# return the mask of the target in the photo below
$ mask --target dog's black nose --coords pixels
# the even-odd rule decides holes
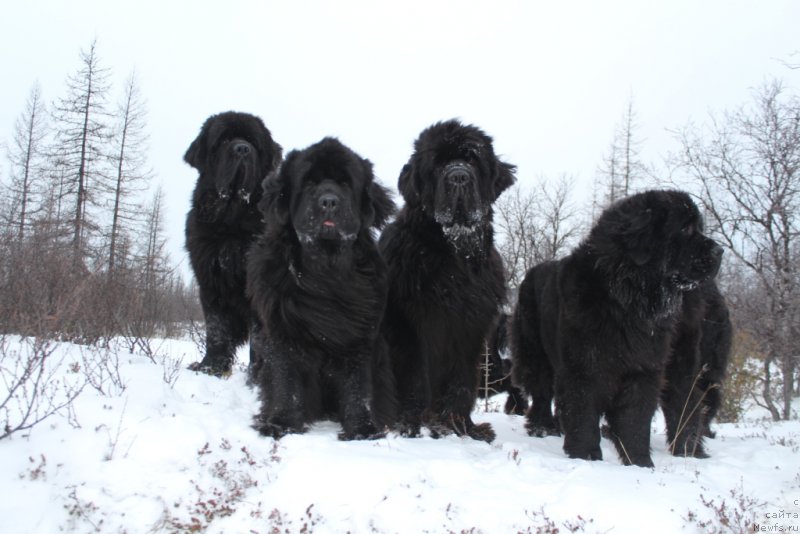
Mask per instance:
[[[319,207],[327,214],[333,213],[337,210],[339,202],[338,196],[332,193],[324,193],[319,197],[318,202]]]
[[[461,161],[454,161],[447,165],[444,170],[444,177],[448,184],[457,188],[461,188],[467,185],[473,178],[472,170],[469,165]]]
[[[724,251],[723,247],[719,246],[720,245],[715,245],[711,250],[710,252],[711,256],[715,259],[719,259],[723,255]]]
[[[249,154],[251,150],[250,144],[245,142],[238,142],[234,144],[233,149],[236,154],[240,156],[245,156]]]
[[[447,178],[448,182],[452,185],[459,187],[463,186],[469,182],[470,178],[470,174],[466,169],[462,168],[455,168],[448,173]]]

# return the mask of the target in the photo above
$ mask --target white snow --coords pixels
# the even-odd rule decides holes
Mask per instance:
[[[655,469],[622,466],[609,442],[603,442],[604,461],[590,462],[569,459],[563,454],[561,437],[531,438],[525,433],[522,417],[501,414],[502,397],[495,398],[488,413],[478,405],[473,419],[492,423],[498,435],[493,445],[459,437],[406,439],[394,434],[376,441],[344,442],[337,440],[338,425],[329,421],[316,424],[306,434],[286,436],[278,442],[261,436],[249,426],[259,404],[256,392],[245,384],[246,373],[239,368],[226,381],[188,371],[184,365],[199,358],[192,342],[168,340],[158,343],[156,362],[117,346],[122,387],[109,387],[110,395],[87,387],[74,403],[76,422],[57,416],[0,442],[0,533],[98,532],[241,532],[408,533],[611,532],[616,533],[755,532],[754,524],[763,529],[800,530],[800,421],[770,423],[759,410],[751,410],[744,423],[715,425],[719,437],[708,441],[709,460],[677,458],[667,455],[662,418],[654,420],[652,441]],[[87,349],[63,342],[56,350],[67,361],[82,362]],[[742,531],[724,525],[725,517],[742,526]],[[75,373],[64,363],[57,372]],[[177,376],[169,371],[182,359]],[[0,399],[5,398],[5,386],[0,383]]]

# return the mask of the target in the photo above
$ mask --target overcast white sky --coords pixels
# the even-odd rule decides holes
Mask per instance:
[[[304,147],[329,134],[337,137],[374,163],[380,181],[392,187],[418,133],[434,121],[456,117],[480,126],[495,138],[496,151],[518,166],[518,178],[525,184],[564,173],[575,175],[581,188],[589,187],[631,94],[638,114],[645,158],[658,158],[674,147],[666,129],[704,120],[708,111],[730,108],[748,100],[752,89],[773,76],[783,79],[788,87],[800,88],[800,70],[788,70],[781,61],[800,63],[800,30],[800,0],[543,1],[282,1],[62,1],[4,1],[0,29],[3,80],[0,84],[0,142],[11,140],[14,119],[22,112],[33,82],[40,81],[47,103],[64,94],[66,76],[80,68],[79,54],[96,36],[102,64],[113,69],[116,93],[134,67],[148,103],[152,168],[165,190],[171,257],[184,265],[183,224],[196,174],[181,157],[208,115],[231,109],[259,114],[285,150]],[[7,161],[1,162],[0,176],[8,177]]]

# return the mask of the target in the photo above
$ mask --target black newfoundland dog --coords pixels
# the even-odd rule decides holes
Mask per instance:
[[[527,416],[528,433],[538,436],[564,434],[564,451],[572,458],[600,460],[600,417],[605,415],[611,435],[623,463],[653,467],[650,455],[650,424],[658,403],[676,326],[686,314],[687,293],[695,291],[718,273],[723,249],[702,233],[702,219],[696,206],[686,193],[675,191],[650,191],[628,197],[606,209],[584,242],[565,259],[536,266],[526,276],[520,288],[519,301],[512,323],[513,379],[533,397]],[[682,423],[690,428],[697,425],[699,410],[692,415],[690,406],[683,414],[695,422]],[[671,407],[687,402],[684,391],[669,403]],[[554,396],[558,423],[552,415],[551,402]]]
[[[470,415],[477,397],[478,373],[485,342],[505,299],[506,292],[502,262],[493,244],[492,205],[499,195],[515,181],[515,167],[501,161],[494,153],[492,139],[477,127],[451,120],[435,124],[422,132],[414,145],[415,151],[400,173],[398,187],[406,202],[396,220],[384,230],[379,244],[389,269],[389,298],[383,331],[389,346],[401,405],[400,432],[415,437],[424,423],[435,436],[452,432],[491,442],[496,435],[489,424],[474,425]]]
[[[722,398],[722,383],[725,377],[732,341],[732,327],[726,302],[718,289],[714,280],[707,280],[694,289],[684,294],[682,309],[672,344],[672,353],[666,368],[664,384],[661,395],[661,407],[665,417],[670,451],[676,455],[702,458],[707,457],[702,441],[704,436],[714,437],[709,427],[720,406]]]
[[[202,361],[191,364],[189,368],[218,376],[230,373],[237,347],[247,341],[252,314],[245,293],[245,256],[251,244],[263,228],[262,217],[257,206],[261,198],[261,181],[280,164],[283,149],[276,143],[260,118],[246,113],[226,112],[208,118],[185,154],[184,160],[199,172],[185,229],[186,246],[199,287],[200,299],[206,323],[206,351]]]
[[[340,439],[363,439],[376,436],[394,417],[395,394],[388,360],[378,337],[387,294],[385,265],[377,249],[372,229],[381,228],[395,207],[386,189],[374,182],[372,165],[334,138],[327,138],[306,149],[289,153],[278,174],[265,180],[262,208],[267,228],[251,249],[247,269],[249,295],[260,322],[250,341],[262,365],[258,376],[262,406],[254,425],[262,434],[278,438],[287,433],[302,433],[308,423],[329,418],[340,421],[343,428]]]

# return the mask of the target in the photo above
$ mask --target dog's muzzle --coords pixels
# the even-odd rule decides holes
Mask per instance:
[[[464,188],[472,182],[474,178],[474,173],[472,167],[463,162],[453,162],[446,166],[443,171],[443,175],[448,185],[456,189]]]

